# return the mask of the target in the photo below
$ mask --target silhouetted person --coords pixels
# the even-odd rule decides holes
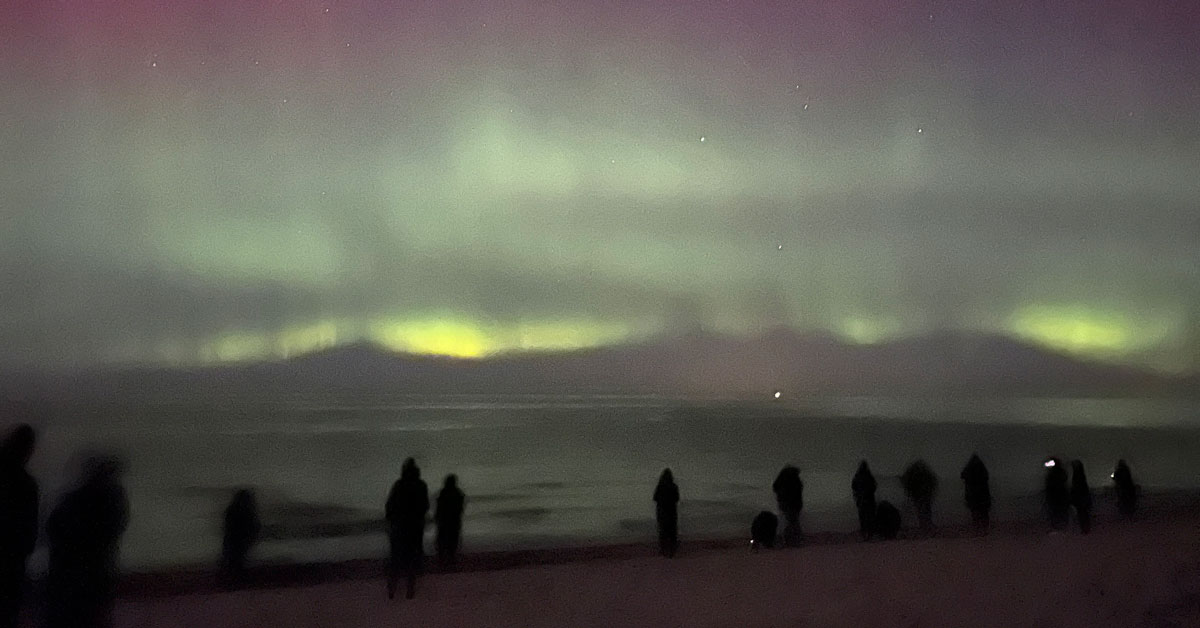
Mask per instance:
[[[1072,473],[1070,493],[1071,505],[1075,508],[1077,519],[1081,533],[1086,534],[1090,532],[1092,501],[1092,497],[1082,462],[1075,459],[1072,463]]]
[[[1114,483],[1118,509],[1121,514],[1128,517],[1133,515],[1136,511],[1138,496],[1138,488],[1133,479],[1131,471],[1124,459],[1118,461],[1112,476]]]
[[[1056,529],[1062,529],[1067,523],[1069,518],[1070,500],[1068,485],[1068,474],[1061,460],[1057,458],[1051,458],[1043,463],[1047,469],[1045,477],[1044,493],[1047,511],[1052,527]]]
[[[876,533],[882,538],[886,540],[891,540],[896,538],[901,528],[901,518],[899,510],[887,500],[879,502],[874,519],[874,525]]]
[[[456,474],[450,474],[445,477],[443,486],[438,495],[435,517],[437,529],[437,550],[439,558],[443,563],[450,564],[455,563],[460,542],[465,501],[464,493],[458,487]]]
[[[931,468],[922,460],[918,459],[908,467],[900,479],[906,495],[916,508],[919,526],[924,530],[932,529],[932,504],[938,488],[938,480]]]
[[[111,612],[116,590],[120,538],[126,528],[128,516],[128,503],[125,491],[120,482],[121,465],[115,458],[99,457],[88,461],[80,486],[63,496],[49,518],[46,529],[49,540],[49,568],[46,582],[47,602],[47,625],[51,628],[98,628],[111,626]]]
[[[39,495],[37,483],[25,469],[35,448],[35,432],[29,424],[20,424],[9,434],[0,447],[0,628],[15,628],[18,624],[25,580],[27,560],[35,546],[38,528],[38,513]]]
[[[245,488],[237,491],[224,512],[222,559],[222,574],[226,586],[235,586],[241,583],[244,577],[246,558],[251,548],[257,540],[261,527],[256,501],[252,491]]]
[[[423,538],[426,519],[429,508],[428,490],[413,459],[409,458],[404,463],[401,476],[392,487],[386,505],[386,517],[391,548],[388,581],[388,599],[394,598],[396,588],[402,573],[407,574],[407,586],[406,597],[410,599],[415,595],[416,579],[423,566]]]
[[[769,511],[762,511],[752,520],[751,535],[751,544],[753,548],[765,547],[769,549],[774,547],[778,529],[778,517],[773,513]]]
[[[660,552],[663,556],[673,557],[678,545],[678,517],[677,506],[680,498],[678,488],[673,479],[672,471],[666,467],[661,474],[653,496],[656,506],[656,515]]]
[[[781,470],[773,483],[772,487],[777,499],[778,508],[785,521],[784,534],[784,542],[788,545],[793,545],[799,542],[802,535],[799,524],[799,516],[803,506],[803,485],[798,468],[789,464]]]
[[[977,454],[973,454],[960,474],[964,484],[964,500],[972,515],[973,525],[978,529],[986,531],[990,524],[990,509],[992,505],[992,497],[990,491],[989,473],[985,465]]]
[[[873,526],[876,510],[876,500],[875,495],[877,487],[877,483],[870,470],[868,463],[864,460],[860,464],[851,484],[852,491],[858,515],[861,536],[864,540],[869,539],[873,532]]]

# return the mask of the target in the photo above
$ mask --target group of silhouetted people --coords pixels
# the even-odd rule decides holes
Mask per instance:
[[[128,501],[120,479],[123,467],[115,457],[95,456],[87,460],[77,485],[62,496],[45,524],[49,556],[46,580],[46,625],[52,628],[87,628],[109,626],[117,586],[119,543],[128,521]],[[20,617],[26,578],[26,564],[38,540],[39,486],[26,469],[35,449],[36,436],[31,426],[22,423],[11,431],[0,445],[0,581],[0,627],[17,626]]]
[[[385,512],[390,549],[388,568],[387,591],[389,599],[394,598],[401,577],[407,577],[406,598],[414,598],[417,578],[423,570],[424,554],[424,533],[430,504],[427,486],[420,476],[420,469],[411,457],[403,463],[401,477],[394,483],[388,495]],[[443,487],[437,498],[435,516],[437,531],[436,543],[437,553],[443,564],[451,565],[455,562],[460,542],[465,499],[463,492],[458,488],[456,475],[450,474],[445,478]]]
[[[119,542],[128,521],[128,501],[120,480],[122,466],[116,458],[99,456],[88,459],[76,487],[64,494],[46,522],[49,556],[46,584],[46,625],[52,628],[84,628],[108,626],[117,585]],[[35,432],[28,424],[20,424],[0,442],[0,628],[18,625],[26,580],[26,564],[38,538],[39,488],[26,468],[35,448]],[[407,578],[407,597],[412,599],[424,561],[424,534],[430,506],[428,488],[414,459],[408,458],[387,497],[385,515],[390,551],[387,578],[387,595],[393,599],[401,578]],[[1072,508],[1082,534],[1091,530],[1092,496],[1082,461],[1072,460],[1070,475],[1060,458],[1047,459],[1044,492],[1047,513],[1053,529],[1066,528]],[[248,554],[262,530],[257,505],[251,489],[240,489],[225,510],[221,566],[222,582],[233,588],[243,581]],[[900,511],[891,502],[875,500],[878,485],[866,460],[860,462],[850,484],[862,538],[896,539],[901,528]],[[448,475],[436,500],[436,553],[444,565],[453,565],[459,550],[465,501],[454,474]],[[803,539],[800,524],[804,486],[798,467],[787,464],[771,484],[784,525],[782,539],[785,545],[798,545]],[[660,554],[672,558],[679,545],[678,522],[679,488],[669,467],[663,470],[653,493]],[[961,472],[964,500],[977,531],[988,531],[992,499],[988,469],[979,455],[972,455]],[[905,494],[915,509],[920,530],[932,530],[932,511],[939,480],[927,463],[917,459],[899,477]],[[1136,512],[1139,492],[1127,462],[1119,460],[1112,475],[1120,514],[1131,517]],[[778,539],[779,516],[763,510],[751,522],[751,545],[772,548]]]
[[[784,545],[796,545],[803,540],[799,520],[803,504],[803,482],[798,468],[787,464],[772,483],[779,514],[765,510],[758,513],[751,523],[751,547],[773,548],[777,542],[780,515],[784,523],[782,538]],[[1057,530],[1066,526],[1072,507],[1082,533],[1089,533],[1091,526],[1092,497],[1082,462],[1074,460],[1070,479],[1061,460],[1053,457],[1044,463],[1047,468],[1044,491],[1045,502],[1051,525]],[[872,538],[895,539],[901,530],[901,511],[889,501],[876,501],[877,482],[867,461],[862,460],[852,478],[851,490],[858,517],[860,537],[865,541]],[[993,501],[988,469],[978,454],[972,454],[961,472],[964,502],[971,515],[972,526],[978,533],[986,533],[990,527]],[[928,534],[933,528],[933,505],[939,484],[937,476],[925,461],[918,459],[909,465],[899,479],[905,495],[915,510],[920,531]],[[673,556],[678,546],[678,514],[679,490],[670,469],[663,469],[654,493],[660,552],[665,556]],[[1132,516],[1136,510],[1139,490],[1125,461],[1119,460],[1112,475],[1118,510],[1122,515]]]

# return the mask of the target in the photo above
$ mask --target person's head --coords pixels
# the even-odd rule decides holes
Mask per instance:
[[[114,455],[95,455],[88,458],[84,464],[84,483],[105,483],[116,482],[124,471],[124,466],[120,458]]]
[[[1119,459],[1116,466],[1117,470],[1128,470],[1128,465],[1124,459]]]
[[[457,475],[452,473],[447,475],[444,479],[444,488],[449,489],[453,489],[457,488]]]
[[[405,462],[402,469],[401,478],[403,480],[415,480],[420,478],[420,471],[412,458],[408,458]]]
[[[660,475],[659,483],[669,483],[673,482],[673,474],[670,468],[664,468]]]
[[[254,492],[250,489],[245,488],[237,490],[232,500],[232,504],[238,508],[249,509],[254,507],[255,503]]]
[[[1083,464],[1080,460],[1073,460],[1072,463],[1072,472],[1075,478],[1080,479],[1085,479],[1085,472]]]
[[[26,465],[33,454],[36,438],[34,430],[29,424],[21,423],[11,430],[0,446],[0,456],[3,460],[17,464],[22,467]]]
[[[865,460],[861,460],[858,469],[858,473],[869,473],[870,471],[868,462]]]

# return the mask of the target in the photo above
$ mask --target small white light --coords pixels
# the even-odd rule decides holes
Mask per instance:
[[[1111,474],[1110,473],[1110,478],[1113,479],[1115,479],[1115,473]]]
[[[701,136],[699,141],[701,142],[705,142],[706,140],[706,136]]]
[[[774,398],[778,399],[781,397],[781,393],[780,391],[776,391],[774,394]]]
[[[1056,464],[1054,460],[1049,460],[1044,463],[1045,468],[1046,467],[1054,467]]]

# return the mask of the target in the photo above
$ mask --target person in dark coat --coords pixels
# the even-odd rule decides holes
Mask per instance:
[[[1072,464],[1072,481],[1070,491],[1070,497],[1071,505],[1075,508],[1078,524],[1082,534],[1088,534],[1090,530],[1092,502],[1092,497],[1082,461],[1074,460]]]
[[[226,586],[237,586],[244,578],[246,558],[251,548],[257,540],[261,527],[256,501],[253,492],[248,489],[241,489],[236,492],[224,513],[222,556],[222,573]]]
[[[985,465],[977,454],[973,454],[960,474],[964,484],[964,500],[972,515],[973,524],[977,530],[986,531],[990,525],[990,509],[992,505],[992,497],[990,491],[989,473]]]
[[[778,508],[785,521],[784,532],[784,541],[786,545],[796,545],[801,539],[802,535],[799,523],[799,518],[803,505],[803,485],[798,467],[787,465],[780,472],[773,483],[772,487],[777,499]]]
[[[47,606],[47,627],[52,628],[103,628],[111,626],[111,613],[116,591],[120,540],[128,521],[128,502],[125,491],[120,482],[121,464],[116,458],[96,457],[87,461],[83,480],[79,487],[63,496],[49,518],[46,528],[49,541],[49,562],[46,584]]]
[[[887,500],[879,502],[874,520],[875,531],[882,539],[891,540],[897,537],[901,527],[901,518],[899,510]]]
[[[445,477],[443,486],[438,495],[435,518],[437,529],[437,548],[439,559],[445,564],[453,564],[456,560],[461,537],[462,523],[465,504],[465,495],[458,487],[456,474],[450,474]]]
[[[1068,474],[1061,460],[1053,457],[1043,463],[1047,469],[1045,477],[1044,492],[1046,506],[1048,515],[1053,528],[1058,529],[1065,527],[1069,519],[1070,497],[1068,486]]]
[[[869,539],[873,532],[873,523],[876,511],[876,500],[875,496],[877,484],[867,462],[863,460],[860,464],[851,484],[852,491],[858,515],[860,526],[860,534],[864,541]]]
[[[1130,469],[1124,459],[1118,461],[1112,476],[1114,483],[1118,509],[1121,514],[1130,518],[1136,512],[1138,496],[1138,487],[1135,483]]]
[[[34,451],[36,437],[33,428],[27,424],[20,424],[11,431],[0,447],[0,628],[15,628],[18,624],[26,577],[27,561],[35,546],[38,528],[39,489],[36,482],[28,472],[26,467]]]
[[[677,507],[679,500],[679,490],[673,479],[672,471],[666,467],[661,474],[653,496],[656,506],[656,515],[660,552],[663,556],[673,557],[678,545],[678,518]]]
[[[404,463],[401,476],[394,484],[389,494],[385,510],[391,551],[389,564],[388,591],[389,599],[393,599],[401,574],[407,574],[407,587],[406,596],[409,600],[415,596],[416,579],[422,568],[424,554],[423,547],[424,530],[429,507],[428,490],[413,459],[409,458]]]
[[[920,528],[927,531],[933,527],[932,520],[932,505],[938,489],[938,479],[930,467],[922,460],[918,459],[910,465],[900,479],[906,495],[913,504],[916,510]]]
[[[778,529],[778,518],[773,512],[763,510],[752,520],[751,535],[751,544],[752,548],[756,549],[763,547],[770,549],[774,547]]]

